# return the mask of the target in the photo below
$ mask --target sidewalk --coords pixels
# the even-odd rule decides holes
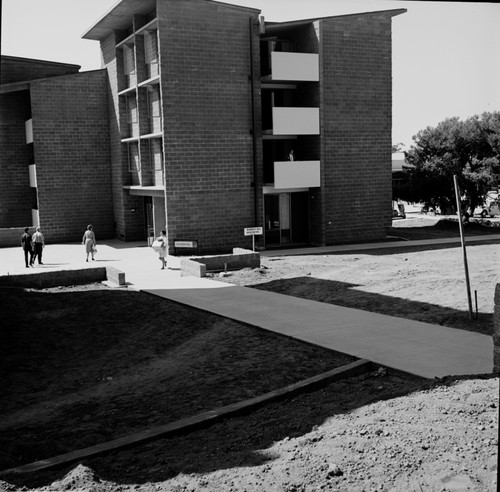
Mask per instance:
[[[427,378],[447,376],[491,373],[493,366],[493,343],[491,337],[461,330],[322,303],[245,287],[239,287],[217,281],[192,277],[181,277],[171,257],[170,269],[162,270],[156,254],[142,243],[126,243],[116,240],[99,243],[95,262],[86,262],[82,244],[48,245],[44,252],[44,264],[31,269],[25,268],[21,247],[0,249],[0,275],[87,268],[98,266],[112,266],[125,272],[130,287],[248,324],[361,358]],[[346,251],[415,246],[423,244],[460,243],[454,240],[410,241],[329,247],[284,251],[266,251],[263,256],[276,256],[288,254],[321,254]],[[499,236],[467,237],[467,241],[500,240]]]

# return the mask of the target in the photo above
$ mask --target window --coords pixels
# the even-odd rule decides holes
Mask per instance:
[[[128,170],[132,172],[138,172],[140,171],[140,167],[139,152],[137,143],[129,143],[128,146]]]
[[[150,142],[150,164],[152,170],[158,171],[163,169],[163,159],[162,140],[154,138],[156,139],[150,139],[149,144]]]
[[[145,60],[146,64],[152,64],[158,62],[158,47],[157,30],[152,30],[154,31],[149,31],[145,32],[144,37],[144,42]]]
[[[124,71],[125,75],[130,75],[135,73],[134,53],[133,48],[133,47],[128,46],[124,46],[123,49],[123,53]]]
[[[137,102],[135,96],[128,96],[126,100],[127,104],[127,123],[131,125],[137,123],[138,119],[138,113]]]
[[[147,94],[148,98],[148,114],[149,118],[161,118],[160,101],[159,85],[155,85],[153,86],[148,86],[148,90]]]

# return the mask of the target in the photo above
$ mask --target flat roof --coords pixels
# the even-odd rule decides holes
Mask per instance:
[[[131,24],[131,19],[134,14],[147,14],[156,8],[156,0],[121,0],[114,6],[83,34],[81,38],[95,40],[101,40],[115,30],[125,30],[129,28]],[[226,3],[219,2],[214,0],[199,0],[219,5],[226,8],[244,10],[260,14],[261,10],[248,7],[244,7]]]

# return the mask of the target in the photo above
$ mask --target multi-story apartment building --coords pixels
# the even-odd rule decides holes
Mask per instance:
[[[259,245],[266,248],[294,245],[322,245],[383,239],[391,222],[391,127],[392,121],[391,20],[404,9],[278,23],[264,22],[259,10],[208,0],[123,0],[84,33],[83,38],[100,41],[103,70],[89,73],[102,80],[97,93],[107,90],[107,130],[107,143],[102,155],[108,161],[103,180],[113,213],[112,234],[126,241],[145,239],[166,228],[171,253],[176,240],[196,240],[201,252],[225,251],[234,246],[249,246],[252,240],[243,234],[246,227],[263,227],[263,235],[257,237]],[[40,223],[47,229],[43,212],[39,202]],[[86,96],[94,98],[92,88]]]

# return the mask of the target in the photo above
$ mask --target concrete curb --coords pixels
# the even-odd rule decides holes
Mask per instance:
[[[246,400],[161,426],[100,444],[35,462],[18,467],[0,471],[0,476],[37,472],[69,464],[73,462],[96,457],[105,453],[145,443],[150,441],[175,435],[180,435],[199,428],[205,427],[224,418],[234,416],[254,409],[262,405],[292,396],[303,392],[312,390],[332,382],[361,374],[374,369],[374,364],[370,360],[362,359],[321,374],[250,399]]]
[[[78,285],[96,282],[108,282],[108,286],[119,287],[126,286],[125,273],[113,267],[107,266],[105,267],[96,267],[90,268],[39,272],[31,270],[26,274],[0,275],[0,287],[32,288],[39,289],[73,285]]]

